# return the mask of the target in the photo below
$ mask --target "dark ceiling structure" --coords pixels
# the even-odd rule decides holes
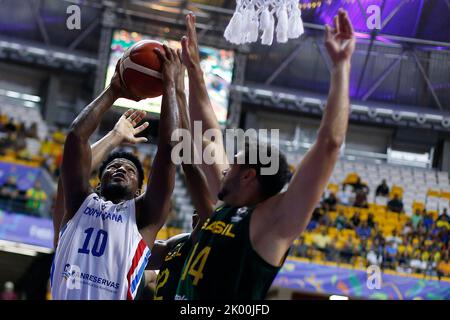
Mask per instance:
[[[333,15],[341,7],[348,10],[357,31],[358,42],[352,65],[351,93],[355,112],[359,112],[369,118],[385,116],[395,121],[436,122],[441,127],[450,127],[450,0],[299,0],[305,27],[305,34],[285,44],[275,44],[270,47],[255,44],[236,47],[226,42],[222,34],[235,8],[235,0],[221,0],[203,1],[193,0],[155,1],[133,0],[78,0],[0,0],[0,58],[31,62],[55,68],[64,68],[79,72],[95,72],[98,78],[103,80],[112,32],[115,28],[180,39],[184,31],[184,15],[190,11],[196,12],[200,44],[236,50],[236,61],[232,91],[230,122],[236,122],[239,115],[241,103],[271,104],[275,107],[295,109],[306,112],[322,108],[328,89],[330,66],[323,43],[324,23],[330,23]],[[81,7],[81,30],[68,30],[66,26],[67,8],[70,4]],[[369,30],[366,22],[370,13],[367,8],[371,5],[377,5],[381,11],[381,29]],[[102,88],[100,79],[95,90]]]

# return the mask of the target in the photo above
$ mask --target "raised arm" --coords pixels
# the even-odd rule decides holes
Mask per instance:
[[[92,155],[90,146],[88,140],[99,124],[103,115],[121,95],[121,89],[120,82],[117,72],[113,78],[111,83],[96,99],[83,109],[79,116],[75,119],[71,126],[65,142],[62,166],[62,181],[65,206],[65,214],[63,220],[63,224],[72,218],[90,191],[89,178],[90,178]]]
[[[124,143],[134,144],[147,141],[146,137],[136,137],[136,135],[140,133],[148,127],[148,121],[136,128],[135,127],[145,116],[145,111],[134,111],[130,109],[121,116],[112,130],[102,138],[91,146],[92,161],[91,166],[91,173],[98,168],[101,163],[112,150],[121,144]],[[62,182],[62,179],[58,179],[57,195],[56,198],[53,215],[54,237],[54,248],[56,248],[59,235],[59,232],[65,212],[64,201],[64,194]]]
[[[318,133],[317,139],[300,164],[295,173],[286,192],[273,197],[264,203],[259,217],[265,217],[255,223],[257,233],[264,233],[264,237],[256,242],[257,251],[270,262],[278,263],[296,237],[306,228],[314,208],[319,201],[333,170],[338,158],[341,146],[344,141],[348,125],[349,109],[349,85],[351,57],[355,47],[355,41],[351,23],[345,11],[340,10],[334,21],[336,29],[332,30],[326,25],[326,47],[333,64],[331,75],[331,82],[327,104]]]
[[[189,13],[186,17],[187,36],[182,38],[182,50],[183,61],[187,68],[189,80],[189,109],[191,129],[191,133],[193,133],[195,121],[200,121],[202,125],[202,135],[206,130],[213,129],[220,133],[220,127],[212,107],[208,94],[201,67],[195,23],[195,16]],[[203,148],[208,146],[214,149],[216,160],[214,164],[210,165],[203,163],[199,166],[205,174],[212,195],[217,199],[217,195],[220,189],[220,183],[222,176],[222,171],[229,167],[228,160],[225,152],[222,134],[219,134],[216,141],[203,139]]]
[[[195,209],[198,215],[199,220],[194,228],[192,234],[193,242],[195,240],[199,229],[210,216],[213,213],[215,201],[208,187],[208,183],[204,174],[199,166],[194,164],[194,153],[197,152],[192,137],[190,141],[192,153],[190,161],[182,163],[182,167],[185,174],[185,179],[186,185]],[[185,93],[184,78],[184,66],[177,80],[177,95],[180,119],[180,128],[190,131],[190,122]],[[177,51],[181,63],[182,60],[181,52]]]
[[[171,159],[171,151],[173,146],[176,142],[171,142],[171,135],[174,130],[178,128],[179,120],[178,106],[177,102],[175,80],[181,68],[176,52],[164,45],[165,54],[155,48],[155,50],[163,64],[163,93],[159,129],[158,149],[151,169],[146,192],[136,200],[137,219],[138,229],[149,247],[153,247],[154,242],[158,231],[164,224],[170,210],[170,201],[174,186],[175,176],[175,166]]]

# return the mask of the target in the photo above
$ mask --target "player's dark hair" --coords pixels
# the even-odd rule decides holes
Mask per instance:
[[[116,159],[121,158],[126,159],[130,161],[136,166],[138,173],[138,183],[139,189],[142,189],[142,187],[144,179],[144,174],[143,167],[139,159],[133,154],[128,152],[122,151],[118,151],[110,154],[106,160],[102,163],[99,169],[98,176],[100,180],[104,171],[108,165],[110,163]]]
[[[261,193],[265,199],[275,195],[280,192],[289,180],[290,174],[287,161],[285,156],[279,149],[272,145],[258,140],[249,142],[245,141],[245,162],[244,166],[255,169],[260,186]],[[261,162],[260,153],[260,148],[265,148],[265,153],[270,159],[273,153],[278,153],[278,164],[279,162],[278,170],[273,175],[261,174],[261,168],[271,168],[271,162],[264,164]],[[250,163],[250,153],[252,152],[257,155],[256,163]]]

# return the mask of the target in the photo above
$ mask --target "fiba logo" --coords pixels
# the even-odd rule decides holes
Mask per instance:
[[[377,5],[371,5],[367,8],[366,13],[368,14],[366,22],[366,25],[369,30],[373,30],[376,29],[381,30],[381,10],[379,6]]]
[[[64,270],[62,273],[62,277],[66,280],[68,289],[81,289],[80,277],[81,271],[80,267],[76,265],[73,265],[67,264],[64,266]]]
[[[382,281],[382,276],[381,269],[376,265],[370,265],[367,269],[367,273],[368,277],[366,283],[368,289],[371,290],[377,289],[381,289]]]

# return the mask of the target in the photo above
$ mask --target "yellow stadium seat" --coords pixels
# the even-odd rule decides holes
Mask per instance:
[[[428,189],[427,196],[430,197],[440,197],[441,195],[441,194],[440,190],[432,189]]]
[[[164,240],[168,239],[168,233],[166,228],[162,228],[158,233],[156,238],[159,240]]]
[[[403,196],[403,189],[402,187],[397,185],[393,185],[390,192],[390,198],[394,198],[394,195],[397,194],[399,198],[402,198]]]
[[[331,227],[330,229],[329,227],[328,234],[331,236],[336,236],[338,235],[338,231],[337,228]]]
[[[348,174],[344,181],[345,184],[351,184],[356,183],[357,180],[359,176],[356,172],[352,172]]]
[[[422,202],[418,201],[414,201],[412,205],[413,212],[416,212],[418,210],[423,211],[425,208],[425,204]]]
[[[328,185],[328,190],[332,193],[337,194],[337,193],[339,190],[339,185],[337,184],[331,183],[329,184]]]
[[[433,210],[429,210],[428,213],[432,215],[433,219],[434,220],[436,220],[437,219],[439,215],[438,211]]]
[[[440,196],[441,194],[441,198],[448,199],[450,200],[450,191],[446,190],[442,190]]]
[[[336,218],[338,214],[336,211],[331,211],[328,213],[331,220],[334,221]]]

